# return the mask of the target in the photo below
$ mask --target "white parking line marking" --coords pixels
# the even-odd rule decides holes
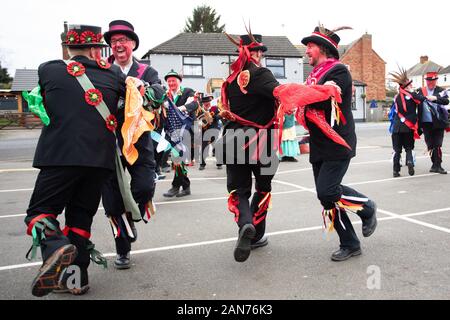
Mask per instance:
[[[414,219],[411,218],[403,215],[399,215],[385,210],[379,209],[378,211],[394,218],[404,220],[409,222],[436,230],[448,233],[450,234],[450,229],[439,226],[425,222]]]
[[[166,251],[180,249],[211,245],[224,243],[236,241],[236,237],[232,238],[229,238],[185,244],[175,245],[153,248],[131,251],[132,255],[144,254],[145,253]],[[409,217],[426,215],[441,212],[450,211],[450,208],[443,208],[441,209],[431,210],[420,212],[404,215],[398,215],[384,210],[378,209],[381,212],[390,215],[389,217],[378,218],[378,221],[399,220],[412,220],[414,223],[421,222],[410,218]],[[277,231],[275,232],[267,233],[268,236],[274,236],[320,230],[324,227],[322,226],[313,226],[315,227],[310,227],[295,229]],[[41,265],[43,262],[37,262],[33,263],[19,264],[0,267],[0,271],[4,271],[37,266]],[[105,253],[104,257],[112,257],[116,256],[116,253]],[[361,221],[356,221],[352,224],[361,224]],[[449,233],[450,229],[442,228],[446,230],[445,232]],[[435,227],[437,226],[431,225]]]

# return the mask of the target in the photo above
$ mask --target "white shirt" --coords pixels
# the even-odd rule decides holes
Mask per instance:
[[[125,75],[129,75],[128,74],[133,64],[133,59],[131,59],[131,61],[126,66],[122,67],[122,66],[118,64],[116,60],[114,62],[115,65],[119,66],[122,71]]]

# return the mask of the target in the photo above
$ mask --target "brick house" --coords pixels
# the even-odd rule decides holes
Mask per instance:
[[[374,100],[379,100],[384,101],[386,97],[385,77],[386,71],[386,62],[372,49],[372,35],[366,33],[361,37],[349,45],[345,49],[341,57],[341,62],[349,66],[353,79],[356,80],[361,81],[367,84],[366,91],[366,97],[367,101]]]

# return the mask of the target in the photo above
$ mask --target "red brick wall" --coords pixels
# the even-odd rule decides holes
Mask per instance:
[[[377,100],[386,100],[385,77],[385,63],[375,52],[372,47],[372,36],[368,34],[365,34],[345,53],[341,59],[342,63],[349,65],[353,79],[361,81],[367,84],[366,91],[367,101],[374,99]]]

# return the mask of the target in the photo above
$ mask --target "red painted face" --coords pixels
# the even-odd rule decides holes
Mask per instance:
[[[312,66],[314,66],[318,65],[319,59],[323,54],[321,52],[320,47],[316,44],[312,42],[309,42],[307,45],[306,52],[304,53],[308,56],[309,60],[309,64]]]
[[[426,80],[426,83],[429,90],[434,90],[436,86],[437,82],[437,80]]]
[[[167,83],[170,90],[170,91],[174,92],[178,91],[180,84],[180,80],[178,78],[174,77],[170,77],[168,78],[167,79]]]
[[[126,35],[122,34],[116,34],[111,37],[111,41],[110,41],[113,54],[117,62],[121,65],[126,65],[130,62],[132,55],[133,50],[135,46],[135,42],[127,37]]]

